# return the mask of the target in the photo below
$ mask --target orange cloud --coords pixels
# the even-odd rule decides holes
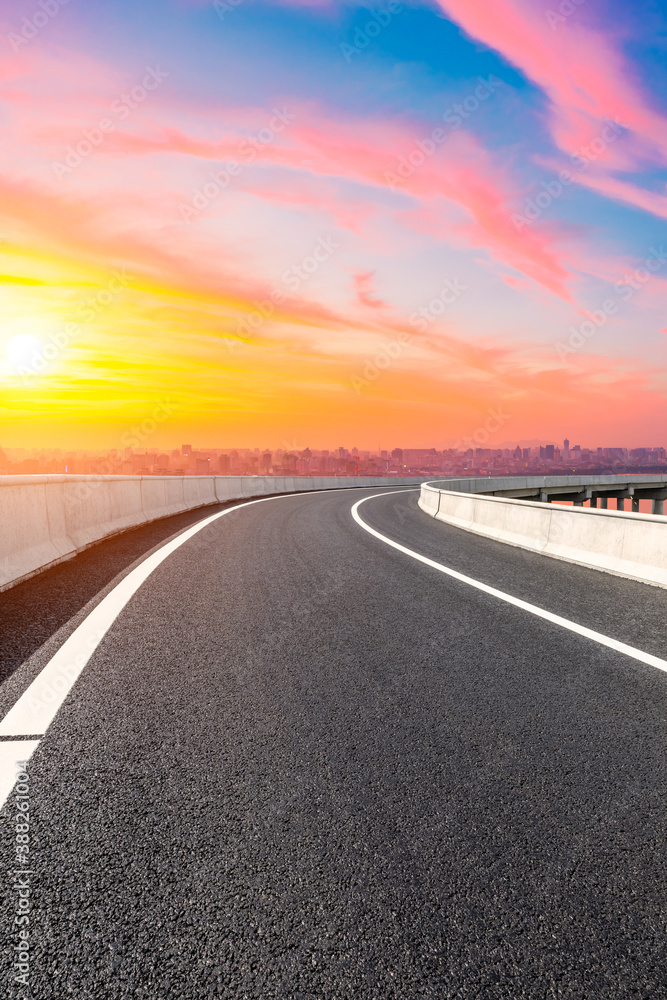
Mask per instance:
[[[417,336],[380,266],[395,263],[383,242],[378,265],[368,254],[368,229],[400,229],[400,250],[404,257],[408,234],[433,237],[429,250],[484,249],[482,265],[505,294],[538,292],[562,316],[573,301],[570,286],[585,262],[570,230],[541,221],[519,234],[511,220],[525,193],[509,162],[471,135],[453,131],[433,154],[399,174],[425,127],[419,122],[358,120],[302,104],[289,110],[296,116],[270,142],[246,145],[252,133],[266,126],[267,111],[255,108],[198,108],[156,99],[130,122],[121,125],[60,185],[50,166],[87,126],[93,126],[125,83],[117,73],[83,60],[60,70],[57,57],[36,49],[7,69],[12,86],[0,165],[0,212],[7,230],[7,274],[16,279],[3,285],[3,302],[41,328],[76,317],[77,332],[48,372],[25,385],[3,384],[3,418],[10,427],[57,437],[70,428],[106,429],[105,444],[120,442],[122,429],[158,399],[172,395],[181,409],[178,427],[220,441],[254,444],[268,425],[287,438],[308,427],[316,445],[360,429],[414,444],[424,443],[424,427],[438,427],[438,437],[470,436],[490,405],[502,403],[517,425],[548,433],[567,407],[588,427],[618,411],[620,420],[655,423],[664,411],[663,375],[642,362],[630,365],[579,354],[564,366],[533,337],[517,347],[511,332],[501,344],[496,316],[484,315],[477,330],[463,320],[437,322]],[[298,260],[331,219],[353,249],[296,287],[286,287],[281,275],[294,254]],[[232,159],[243,165],[222,196],[211,199],[188,226],[179,211],[214,170]],[[96,292],[115,267],[127,271],[127,285],[90,322],[77,319],[80,299]],[[357,394],[351,381],[390,343],[401,349],[389,368]],[[630,394],[637,401],[629,418],[616,401]],[[284,294],[274,310],[264,306],[277,285]],[[421,277],[407,262],[403,287]],[[635,193],[606,187],[607,197],[635,197]],[[382,281],[383,301],[373,291],[376,272]],[[171,443],[172,430],[166,424],[163,443]]]

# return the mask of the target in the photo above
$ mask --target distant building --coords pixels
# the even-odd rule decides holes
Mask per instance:
[[[410,467],[418,467],[433,468],[437,463],[437,454],[434,448],[429,449],[403,449],[403,459],[405,464]]]

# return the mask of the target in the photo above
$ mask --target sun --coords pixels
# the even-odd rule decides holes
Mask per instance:
[[[40,374],[44,365],[44,359],[42,353],[42,344],[36,337],[30,334],[19,334],[9,341],[6,351],[7,359],[14,374],[25,375]]]

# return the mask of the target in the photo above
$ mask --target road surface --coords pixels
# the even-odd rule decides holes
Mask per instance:
[[[236,507],[197,532],[162,561],[129,601],[101,640],[30,761],[30,993],[12,982],[12,954],[17,938],[13,796],[2,812],[3,996],[39,998],[288,1000],[551,1000],[557,998],[620,1000],[667,997],[666,881],[667,673],[423,564],[366,531],[352,516],[353,503],[368,496],[357,512],[373,530],[478,582],[657,658],[666,656],[665,591],[539,556],[435,522],[417,508],[417,491],[358,490],[289,496]],[[76,559],[1,595],[3,683],[0,687],[0,716],[4,715],[87,615],[174,532],[212,514],[209,508],[102,543]]]

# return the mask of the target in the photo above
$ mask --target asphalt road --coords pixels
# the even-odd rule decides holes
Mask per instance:
[[[514,1000],[666,998],[667,675],[445,576],[367,535],[351,518],[352,502],[376,490],[290,496],[240,508],[203,529],[165,560],[135,595],[96,650],[28,766],[31,810],[30,991],[12,985],[14,809],[4,807],[1,827],[3,948],[0,994],[9,998],[288,1000]],[[665,591],[528,553],[435,522],[416,507],[416,491],[370,499],[359,511],[372,527],[462,573],[648,652],[666,656]],[[0,597],[3,632],[0,654],[12,657],[0,690],[0,715],[6,711],[88,611],[161,539],[165,525],[112,540]],[[40,603],[52,608],[48,624],[33,620]]]

